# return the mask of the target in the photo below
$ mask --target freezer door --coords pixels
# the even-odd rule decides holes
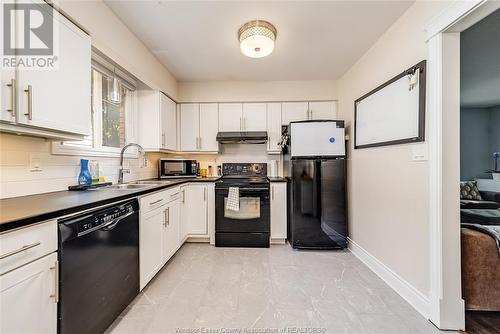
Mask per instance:
[[[292,161],[291,174],[291,184],[289,198],[290,215],[289,220],[289,240],[293,248],[316,249],[332,249],[343,248],[347,247],[346,238],[345,173],[345,160],[309,160],[300,159]]]
[[[299,122],[290,124],[290,134],[291,156],[292,158],[303,157],[341,157],[345,156],[345,129],[342,127],[337,129],[337,122],[333,121],[325,121],[321,122]]]

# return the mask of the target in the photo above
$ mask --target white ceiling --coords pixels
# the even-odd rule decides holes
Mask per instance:
[[[500,105],[500,9],[493,13],[468,29],[461,34],[461,106],[466,108],[479,107],[489,107]]]
[[[414,1],[217,1],[123,1],[105,0],[106,3],[158,58],[179,81],[260,80],[299,80],[338,79]],[[275,51],[270,56],[259,59],[247,58],[240,53],[237,38],[237,30],[243,23],[254,19],[268,20],[276,26],[278,33]]]

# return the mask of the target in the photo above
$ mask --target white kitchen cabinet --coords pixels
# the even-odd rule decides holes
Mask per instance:
[[[82,135],[90,135],[91,131],[91,48],[90,37],[59,13],[55,12],[54,24],[57,24],[59,52],[55,69],[49,70],[23,70],[17,71],[18,105],[17,115],[18,123],[42,128]]]
[[[55,67],[41,70],[1,70],[0,106],[0,131],[31,135],[62,140],[80,140],[91,133],[91,42],[89,36],[63,16],[56,11],[51,11],[55,25],[54,30],[58,31],[57,40]]]
[[[308,110],[308,102],[283,102],[282,105],[282,124],[287,125],[293,121],[300,121],[307,120],[309,115]]]
[[[287,182],[271,182],[270,186],[271,198],[270,204],[271,218],[271,239],[274,239],[274,241],[278,241],[284,242],[287,237]]]
[[[57,333],[57,325],[58,269],[57,254],[53,253],[0,276],[0,333]]]
[[[181,196],[180,187],[172,188],[145,196],[140,199],[139,245],[140,267],[140,289],[143,289],[180,247],[180,222]]]
[[[195,103],[191,103],[189,104],[181,104],[180,111],[180,151],[190,152],[199,150],[199,133],[200,129],[199,112],[199,104]]]
[[[162,148],[166,150],[173,151],[177,151],[177,116],[176,103],[163,93],[160,93],[160,107],[161,113],[162,135]]]
[[[182,199],[183,199],[181,216],[183,224],[187,224],[187,231],[188,235],[208,235],[207,205],[208,201],[208,188],[206,184],[191,183],[183,187]]]
[[[138,129],[139,133],[138,138],[139,144],[147,151],[177,151],[177,118],[176,103],[163,93],[155,90],[146,89],[138,91]]]
[[[199,122],[200,126],[199,133],[199,150],[203,152],[217,152],[219,149],[219,145],[216,139],[217,134],[218,130],[218,121],[219,117],[218,110],[218,104],[214,103],[204,103],[200,104],[199,111]]]
[[[241,131],[266,131],[267,125],[267,103],[244,103],[243,106],[242,120],[242,124]]]
[[[219,131],[228,132],[241,131],[242,127],[243,117],[242,111],[243,107],[242,103],[219,103]]]
[[[141,212],[140,223],[140,289],[142,290],[147,284],[156,274],[160,270],[163,265],[164,252],[163,248],[164,236],[163,237],[166,212],[166,205],[161,205],[148,212],[144,213]],[[160,200],[160,199],[151,200],[150,203]],[[143,201],[141,199],[141,211],[143,206]]]
[[[281,148],[278,144],[281,138],[282,118],[282,103],[267,103],[267,129],[269,140],[268,138],[267,149],[268,153],[273,154],[277,154],[281,153]]]
[[[15,122],[16,118],[16,102],[17,104],[16,95],[17,94],[16,87],[16,82],[15,78],[16,74],[14,70],[0,69],[1,78],[0,99],[0,121]],[[1,14],[1,8],[0,10],[0,16]]]
[[[178,197],[167,205],[165,213],[162,236],[163,236],[163,257],[162,259],[164,263],[168,261],[174,254],[180,246],[180,216],[181,204],[179,192],[177,192]]]
[[[197,104],[197,103],[180,104],[180,150],[184,152],[218,152],[219,148],[216,138],[218,130],[218,105],[214,103]]]
[[[309,102],[309,115],[310,119],[317,120],[335,120],[337,117],[337,105],[336,101],[315,101],[313,102]]]

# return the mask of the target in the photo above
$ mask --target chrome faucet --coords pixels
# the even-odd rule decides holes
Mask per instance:
[[[143,148],[143,147],[138,144],[134,143],[129,143],[122,148],[120,154],[120,164],[119,171],[118,184],[122,184],[123,182],[123,177],[124,173],[130,173],[130,169],[123,169],[124,153],[128,147],[134,146],[138,148],[139,153],[143,156],[145,152]]]

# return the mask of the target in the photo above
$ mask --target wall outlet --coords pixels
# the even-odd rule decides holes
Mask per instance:
[[[42,167],[42,163],[39,154],[35,153],[30,153],[29,158],[29,171],[32,172],[40,172],[43,170]]]
[[[415,161],[427,161],[428,159],[428,145],[426,144],[417,144],[412,146],[412,160]]]
[[[148,167],[149,163],[148,159],[146,157],[142,157],[141,160],[141,168],[143,168]]]

